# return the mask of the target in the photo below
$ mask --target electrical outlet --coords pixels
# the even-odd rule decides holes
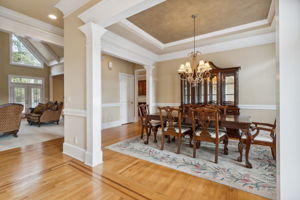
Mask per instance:
[[[74,143],[77,144],[78,144],[78,140],[76,136],[74,138]]]

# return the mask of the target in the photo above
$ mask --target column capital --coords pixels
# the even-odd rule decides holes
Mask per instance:
[[[99,39],[101,38],[103,34],[107,31],[106,29],[100,26],[99,25],[92,22],[89,22],[79,27],[80,31],[82,31],[85,35],[88,38],[95,37],[99,37]]]
[[[143,66],[146,71],[152,71],[155,67],[155,65],[145,65]]]

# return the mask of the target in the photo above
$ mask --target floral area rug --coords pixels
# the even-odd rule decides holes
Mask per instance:
[[[199,177],[223,184],[271,199],[275,199],[276,195],[276,163],[273,159],[271,153],[270,148],[256,145],[251,145],[250,158],[253,168],[249,169],[245,167],[245,155],[242,163],[235,161],[239,155],[237,146],[239,142],[230,140],[228,145],[229,155],[223,155],[223,144],[220,145],[218,165],[214,163],[214,144],[210,143],[202,142],[200,149],[197,149],[196,154],[196,158],[192,158],[193,149],[188,146],[188,137],[182,144],[180,154],[176,154],[177,146],[177,142],[166,143],[163,151],[160,150],[161,135],[158,133],[158,143],[153,143],[153,138],[150,138],[148,145],[145,145],[139,136],[122,141],[106,147],[107,149],[131,156],[157,164],[161,165]]]

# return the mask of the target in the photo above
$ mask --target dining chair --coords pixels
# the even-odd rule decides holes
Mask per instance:
[[[207,108],[209,108],[218,110],[219,114],[222,115],[226,115],[227,113],[227,108],[228,106],[221,105],[209,104],[204,106]],[[227,129],[224,127],[219,126],[219,130],[221,130],[227,133]],[[215,127],[210,127],[213,128]]]
[[[208,104],[209,105],[205,105],[205,107],[219,110],[220,114],[226,115],[227,114],[227,110],[228,106],[222,105],[220,105]]]
[[[157,133],[158,129],[161,125],[160,120],[149,120],[148,116],[149,114],[149,105],[145,104],[139,104],[138,107],[139,115],[142,126],[141,127],[141,139],[143,139],[144,135],[144,131],[146,131],[147,139],[147,140],[143,143],[148,144],[149,138],[151,134],[151,131],[153,131],[154,135],[154,143],[157,143]]]
[[[189,132],[191,132],[191,128],[183,127],[182,126],[182,111],[180,108],[176,108],[167,106],[165,107],[158,107],[160,113],[160,117],[162,133],[161,146],[161,150],[164,150],[165,136],[168,136],[170,142],[170,136],[173,136],[177,138],[177,154],[181,153],[180,152],[182,137]],[[176,120],[176,116],[177,118],[179,120]]]
[[[276,118],[273,124],[257,122],[252,122],[249,132],[251,135],[251,144],[266,146],[268,146],[271,148],[271,152],[274,160],[276,160]],[[240,132],[241,136],[240,139],[239,150],[241,155],[242,155],[243,149],[243,144],[245,144],[247,139],[245,134],[241,130]]]
[[[210,142],[215,144],[215,163],[219,162],[218,161],[219,144],[222,140],[224,143],[224,154],[227,155],[228,153],[228,137],[226,133],[226,132],[219,130],[219,112],[217,109],[205,108],[206,107],[202,108],[191,109],[192,113],[192,119],[193,141],[193,156],[195,159],[196,155],[196,146],[198,142],[201,144],[201,141]],[[210,128],[212,123],[214,124],[214,129]]]

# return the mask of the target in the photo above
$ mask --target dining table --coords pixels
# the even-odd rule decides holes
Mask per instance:
[[[237,114],[239,115],[221,114],[219,116],[219,120],[218,122],[220,127],[222,127],[230,129],[236,129],[241,130],[241,134],[245,134],[246,138],[245,159],[245,166],[248,168],[252,168],[252,165],[249,160],[249,154],[251,146],[252,138],[251,132],[250,131],[250,127],[252,123],[251,118],[251,116],[243,115]],[[243,157],[243,153],[244,145],[242,141],[241,143],[241,136],[239,136],[239,142],[238,147],[240,154],[238,158],[237,159],[238,162],[242,162]],[[184,123],[191,124],[192,122],[191,116],[188,114],[182,114],[182,121],[184,121]],[[160,120],[160,113],[154,113],[148,115],[148,120]],[[178,120],[178,116],[175,115],[177,114],[172,114],[175,116],[173,116],[175,120]],[[165,117],[164,115],[161,116]]]

